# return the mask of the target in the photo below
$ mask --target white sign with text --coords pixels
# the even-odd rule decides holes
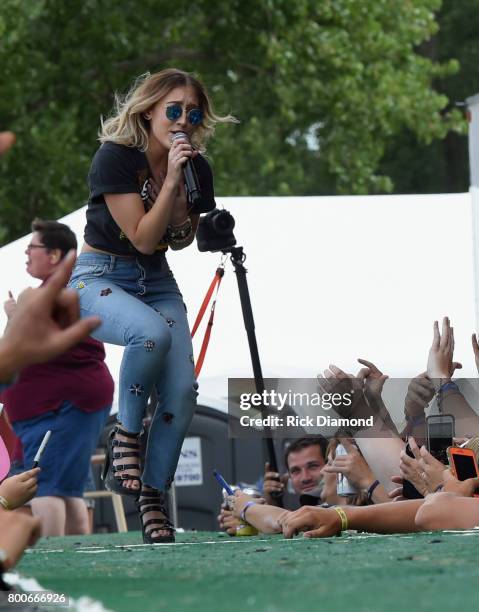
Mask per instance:
[[[198,486],[203,484],[203,471],[202,466],[201,443],[200,437],[186,437],[181,450],[180,457],[175,477],[175,482],[176,486]]]

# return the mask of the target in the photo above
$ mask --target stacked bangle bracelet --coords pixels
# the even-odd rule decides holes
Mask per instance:
[[[341,520],[341,532],[347,530],[349,526],[349,523],[348,518],[344,510],[339,506],[334,506],[333,508],[338,514]]]
[[[11,508],[7,500],[2,496],[0,496],[0,505],[6,510],[11,510]]]

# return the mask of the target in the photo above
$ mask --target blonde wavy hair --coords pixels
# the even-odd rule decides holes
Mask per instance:
[[[130,90],[124,97],[115,93],[115,105],[113,115],[105,120],[101,119],[101,128],[99,134],[99,140],[103,143],[108,141],[137,148],[144,152],[148,149],[149,133],[149,121],[145,119],[144,114],[174,89],[178,87],[192,87],[197,93],[200,108],[203,114],[203,120],[195,130],[192,139],[193,146],[201,151],[205,150],[206,141],[214,132],[215,123],[239,123],[232,115],[220,116],[214,112],[212,104],[205,87],[193,74],[176,69],[166,69],[153,74],[147,73],[137,78]]]

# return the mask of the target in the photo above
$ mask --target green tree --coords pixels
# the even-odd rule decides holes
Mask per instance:
[[[144,72],[174,66],[194,71],[208,84],[219,112],[232,112],[241,122],[236,126],[220,126],[208,152],[214,168],[218,195],[271,195],[343,193],[374,193],[393,189],[388,175],[377,171],[387,145],[405,129],[425,143],[444,138],[451,129],[460,130],[463,123],[460,112],[446,110],[448,97],[432,88],[433,79],[444,78],[457,70],[457,63],[446,58],[440,64],[416,52],[418,47],[438,30],[434,15],[441,0],[229,0],[166,1],[156,0],[120,4],[111,0],[3,0],[0,9],[0,84],[0,124],[16,131],[19,145],[0,162],[0,239],[5,242],[25,233],[32,216],[57,217],[81,206],[87,195],[85,179],[95,147],[100,114],[109,114],[115,90],[125,91],[132,79]]]
[[[468,138],[465,129],[461,133],[449,132],[445,138],[426,144],[418,139],[411,129],[403,129],[387,145],[385,155],[380,165],[380,170],[392,178],[396,193],[428,193],[468,191],[469,186]],[[451,74],[446,74],[434,81],[435,88],[448,97],[451,106],[463,104],[466,98],[479,93],[479,46],[477,42],[477,33],[479,29],[479,0],[444,0],[441,9],[437,15],[439,31],[428,44],[422,46],[421,51],[424,55],[434,61],[443,61],[451,57],[457,58],[461,69]]]

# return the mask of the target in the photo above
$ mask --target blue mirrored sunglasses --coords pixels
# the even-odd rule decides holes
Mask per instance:
[[[181,104],[173,104],[166,107],[166,117],[171,121],[176,121],[181,117],[183,113],[183,109]],[[186,113],[188,122],[192,125],[197,125],[202,122],[203,114],[200,108],[194,108]]]

